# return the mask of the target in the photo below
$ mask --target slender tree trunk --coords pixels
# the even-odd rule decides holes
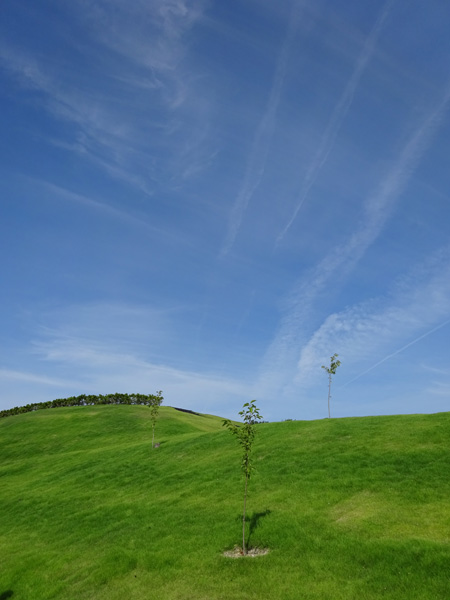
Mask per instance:
[[[243,546],[242,544],[243,550],[243,554],[247,556],[247,550],[245,542],[245,525],[246,509],[247,489],[248,479],[248,475],[246,475],[245,480],[244,504],[243,515]]]
[[[155,427],[153,423],[152,430],[152,450],[154,447],[154,443]]]
[[[331,374],[329,374],[329,383],[328,400],[328,418],[330,418],[330,407],[331,389]]]

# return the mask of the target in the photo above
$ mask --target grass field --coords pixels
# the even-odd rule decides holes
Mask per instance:
[[[155,436],[161,448],[151,450],[150,410],[144,406],[104,406],[50,409],[0,420],[0,600],[124,600],[226,600],[249,599],[297,600],[301,599],[356,600],[377,599],[450,600],[450,413],[258,424],[254,455],[257,471],[250,483],[248,506],[250,546],[269,547],[269,554],[253,558],[227,559],[222,553],[240,542],[243,491],[239,447],[217,417],[187,414],[162,406]]]

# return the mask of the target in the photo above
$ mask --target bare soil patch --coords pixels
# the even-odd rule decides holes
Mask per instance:
[[[265,555],[269,553],[269,548],[258,548],[256,547],[252,548],[248,548],[246,556],[243,552],[241,547],[235,546],[232,550],[226,551],[222,554],[226,557],[231,558],[236,558],[255,557]]]

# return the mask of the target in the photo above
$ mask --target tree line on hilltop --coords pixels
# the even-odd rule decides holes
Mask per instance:
[[[33,403],[0,411],[0,418],[46,409],[73,406],[92,406],[113,404],[159,406],[162,400],[161,391],[156,394],[151,394],[147,395],[135,393],[130,394],[122,393],[118,393],[102,395],[86,395],[84,394],[45,402]]]

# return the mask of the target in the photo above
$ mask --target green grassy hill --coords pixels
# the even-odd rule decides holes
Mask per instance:
[[[123,600],[231,600],[368,599],[449,600],[450,590],[450,413],[259,424],[253,453],[257,470],[250,483],[248,506],[250,546],[270,547],[269,555],[242,559],[225,558],[222,553],[239,543],[243,493],[239,448],[218,417],[190,414],[162,406],[155,434],[161,448],[151,450],[150,410],[144,406],[103,406],[50,409],[0,420],[0,599]]]

